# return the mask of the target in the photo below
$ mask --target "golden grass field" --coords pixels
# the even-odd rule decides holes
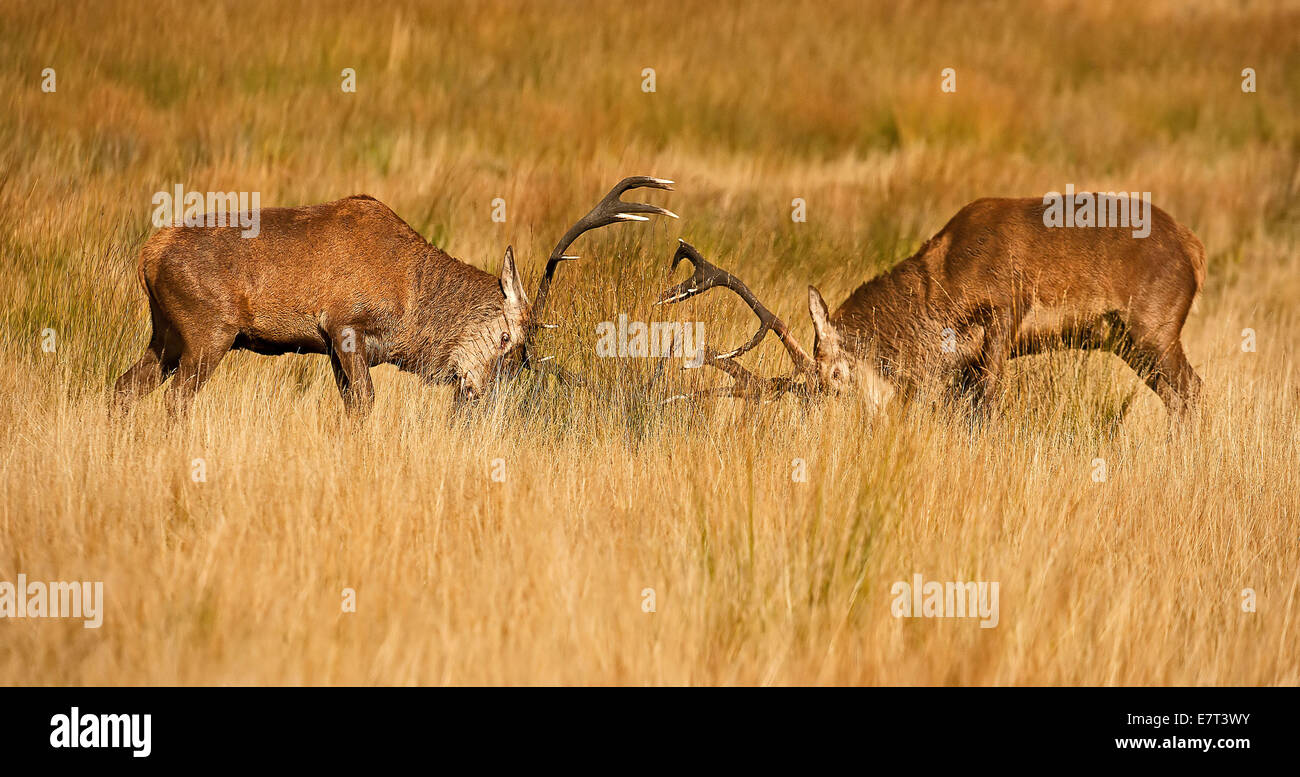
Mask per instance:
[[[103,580],[108,602],[101,629],[75,620],[0,620],[0,684],[956,684],[1293,685],[1300,682],[1300,303],[1300,6],[1293,2],[1155,3],[539,3],[353,4],[0,3],[0,579]],[[718,345],[738,345],[754,326],[748,309],[721,291],[667,310],[650,304],[672,282],[667,263],[679,235],[743,278],[812,346],[804,287],[816,282],[834,308],[859,283],[907,256],[964,204],[980,196],[1038,196],[1072,183],[1079,189],[1143,191],[1201,237],[1210,258],[1207,284],[1182,337],[1205,387],[1201,412],[1185,435],[1169,436],[1163,406],[1116,357],[1068,352],[1018,361],[994,419],[979,427],[943,406],[917,403],[874,417],[850,398],[803,407],[788,398],[753,415],[728,402],[659,407],[663,392],[725,378],[673,369],[652,395],[634,389],[651,364],[595,358],[595,323],[618,316],[702,318]],[[591,233],[557,275],[550,316],[566,325],[543,344],[565,364],[625,388],[595,395],[524,383],[485,414],[450,424],[451,390],[376,367],[377,407],[362,427],[347,423],[324,357],[231,355],[183,421],[168,423],[159,391],[122,422],[108,419],[106,391],[146,344],[149,316],[134,270],[158,190],[260,191],[262,206],[310,204],[362,192],[377,196],[439,247],[493,273],[513,242],[530,289],[554,240],[617,180],[633,173],[675,178],[678,191],[645,195],[683,217]],[[919,572],[929,579],[999,581],[1001,622],[892,618],[890,586]],[[778,343],[744,359],[769,375],[787,368]],[[957,69],[957,93],[939,91],[942,68]],[[357,70],[357,93],[340,90],[342,68]],[[791,221],[792,198],[807,200],[808,222]],[[1242,93],[1242,68],[1257,70],[1257,92]],[[507,200],[506,223],[490,220],[493,198]],[[656,92],[642,92],[642,68],[656,69]],[[342,612],[342,589],[356,589],[356,613]],[[57,70],[56,92],[41,91],[43,68]],[[489,478],[493,458],[505,460],[504,483]],[[642,612],[643,589],[655,589],[655,613]],[[807,463],[807,483],[792,480],[794,459]],[[1242,611],[1245,588],[1257,592],[1256,612]],[[1095,458],[1106,460],[1106,482],[1093,482]],[[1255,330],[1256,351],[1243,351],[1243,329]]]

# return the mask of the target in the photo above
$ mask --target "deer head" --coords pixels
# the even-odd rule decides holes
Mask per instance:
[[[840,393],[848,390],[852,383],[852,365],[848,355],[843,346],[843,339],[830,320],[830,314],[822,296],[816,287],[810,285],[808,289],[808,303],[815,334],[814,347],[814,357],[818,379],[822,389],[831,393]]]
[[[532,307],[517,270],[512,247],[507,246],[499,281],[499,297],[478,311],[474,318],[466,325],[451,356],[451,369],[458,385],[458,401],[473,401],[484,395],[490,384],[513,371],[510,367],[513,355],[519,353],[525,342],[529,329]]]

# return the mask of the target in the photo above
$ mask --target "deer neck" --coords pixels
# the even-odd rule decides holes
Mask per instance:
[[[500,305],[499,281],[496,277],[430,246],[414,277],[410,294],[394,340],[391,361],[431,382],[446,382],[452,379],[455,356],[464,346],[465,333],[469,324],[482,318],[486,309]]]

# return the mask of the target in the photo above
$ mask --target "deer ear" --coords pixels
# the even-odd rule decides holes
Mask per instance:
[[[809,286],[808,293],[809,309],[818,342],[833,343],[838,341],[838,334],[834,329],[829,320],[830,316],[827,306],[820,292],[813,286]]]
[[[512,246],[507,246],[500,278],[502,292],[508,304],[523,307],[529,307],[529,301],[523,285],[518,273],[514,258]]]

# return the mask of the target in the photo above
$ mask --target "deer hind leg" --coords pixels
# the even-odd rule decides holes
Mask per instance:
[[[116,381],[113,392],[112,414],[119,415],[130,409],[142,398],[153,391],[177,369],[180,360],[181,350],[179,341],[166,317],[151,304],[152,333],[150,342],[141,358]]]
[[[1172,420],[1181,422],[1194,410],[1200,391],[1202,381],[1188,362],[1180,342],[1176,340],[1171,347],[1152,359],[1154,366],[1146,378],[1146,382],[1157,394],[1165,404]]]
[[[1180,411],[1176,419],[1181,422],[1187,419],[1196,409],[1201,392],[1202,380],[1189,363],[1180,341],[1175,341],[1175,349],[1166,359],[1165,371],[1172,376],[1170,383],[1173,391],[1180,401]]]
[[[357,418],[366,418],[373,406],[374,398],[373,384],[369,372],[369,364],[363,336],[359,330],[346,327],[327,334],[329,341],[329,354],[336,383],[348,415]]]
[[[179,361],[174,377],[166,392],[168,412],[173,418],[186,414],[195,396],[211,376],[213,371],[233,345],[237,332],[234,328],[225,328],[196,336],[183,337]]]
[[[1120,354],[1129,365],[1160,398],[1167,408],[1171,421],[1182,422],[1194,408],[1198,399],[1202,382],[1186,358],[1180,341],[1176,336],[1161,342],[1151,338],[1133,336],[1128,347],[1121,350]]]
[[[1200,391],[1201,380],[1188,362],[1180,340],[1181,331],[1192,301],[1190,295],[1180,304],[1157,304],[1150,300],[1147,307],[1126,312],[1127,348],[1120,355],[1161,399],[1167,409],[1171,423],[1182,422],[1194,407]]]

